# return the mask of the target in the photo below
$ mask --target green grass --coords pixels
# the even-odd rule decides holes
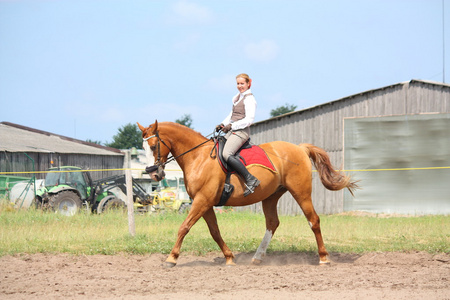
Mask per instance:
[[[53,213],[36,210],[18,211],[6,207],[0,208],[0,256],[25,253],[67,253],[79,255],[130,253],[128,254],[169,253],[175,242],[178,230],[186,215],[169,214],[159,215],[135,215],[136,234],[133,238],[128,231],[127,215],[122,213],[110,213],[101,215],[81,213],[71,217],[66,217]],[[384,218],[361,216],[333,215],[321,217],[322,232],[328,252],[353,253],[399,251],[424,251],[432,253],[443,252],[450,253],[450,216],[395,217]],[[216,215],[223,238],[233,252],[252,252],[256,250],[265,232],[264,216],[247,212],[230,212]],[[318,252],[314,236],[304,216],[282,216],[280,225],[269,247],[269,252]],[[182,251],[197,254],[203,254],[220,250],[210,235],[205,222],[201,219],[191,230],[184,240]]]

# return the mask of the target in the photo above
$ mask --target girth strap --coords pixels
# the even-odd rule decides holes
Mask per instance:
[[[226,178],[223,191],[219,202],[216,206],[224,206],[232,194],[234,190],[234,186],[230,184],[230,179],[232,172],[231,174],[230,172],[226,174]]]

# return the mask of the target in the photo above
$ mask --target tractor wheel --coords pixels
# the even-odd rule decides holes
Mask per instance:
[[[50,207],[56,212],[63,215],[68,216],[72,216],[76,214],[80,210],[82,206],[82,202],[78,195],[71,191],[63,191],[52,196],[49,200]]]
[[[104,213],[112,210],[116,210],[125,211],[126,207],[125,203],[121,200],[114,196],[108,196],[104,198],[103,198],[101,202],[99,204],[97,208],[97,213]]]

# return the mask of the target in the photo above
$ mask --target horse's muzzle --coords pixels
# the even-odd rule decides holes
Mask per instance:
[[[165,176],[164,168],[162,166],[154,165],[153,166],[149,166],[145,169],[152,179],[156,181],[161,181]]]

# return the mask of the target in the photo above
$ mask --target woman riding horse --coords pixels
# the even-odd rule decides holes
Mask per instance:
[[[340,190],[346,187],[351,193],[357,186],[349,177],[333,168],[328,155],[323,149],[309,144],[296,145],[291,143],[279,141],[258,145],[264,150],[275,167],[275,171],[267,168],[256,166],[251,169],[261,182],[257,189],[247,197],[243,197],[246,187],[238,176],[232,175],[230,179],[232,184],[235,188],[227,202],[227,206],[246,206],[262,201],[262,206],[266,221],[266,233],[253,258],[253,262],[257,263],[261,261],[279,224],[277,205],[280,198],[288,190],[302,210],[315,236],[317,244],[320,264],[329,263],[328,254],[323,242],[320,226],[320,219],[314,209],[311,197],[312,187],[312,160],[323,184],[328,190]],[[155,167],[147,167],[147,171],[154,180],[162,180],[164,176],[163,168],[167,164],[169,152],[183,171],[187,192],[193,200],[192,206],[185,220],[180,227],[175,245],[166,261],[166,266],[171,267],[176,265],[184,238],[191,228],[201,217],[205,219],[211,234],[225,256],[227,265],[233,265],[234,255],[222,239],[213,207],[219,203],[225,181],[226,176],[216,158],[210,155],[212,150],[215,146],[213,141],[207,139],[199,133],[191,129],[176,123],[166,122],[160,123],[156,122],[148,127],[144,127],[138,123],[141,130],[145,148],[151,151],[155,160]]]
[[[242,73],[236,76],[237,88],[239,93],[233,97],[232,102],[233,104],[232,109],[228,116],[224,119],[220,125],[216,126],[217,131],[222,130],[225,134],[226,142],[223,151],[223,158],[245,181],[246,189],[244,193],[244,197],[254,192],[254,189],[261,183],[258,179],[252,175],[242,163],[239,158],[235,156],[236,153],[249,138],[250,134],[250,125],[254,122],[257,103],[250,89],[252,80],[250,78],[247,74]]]

